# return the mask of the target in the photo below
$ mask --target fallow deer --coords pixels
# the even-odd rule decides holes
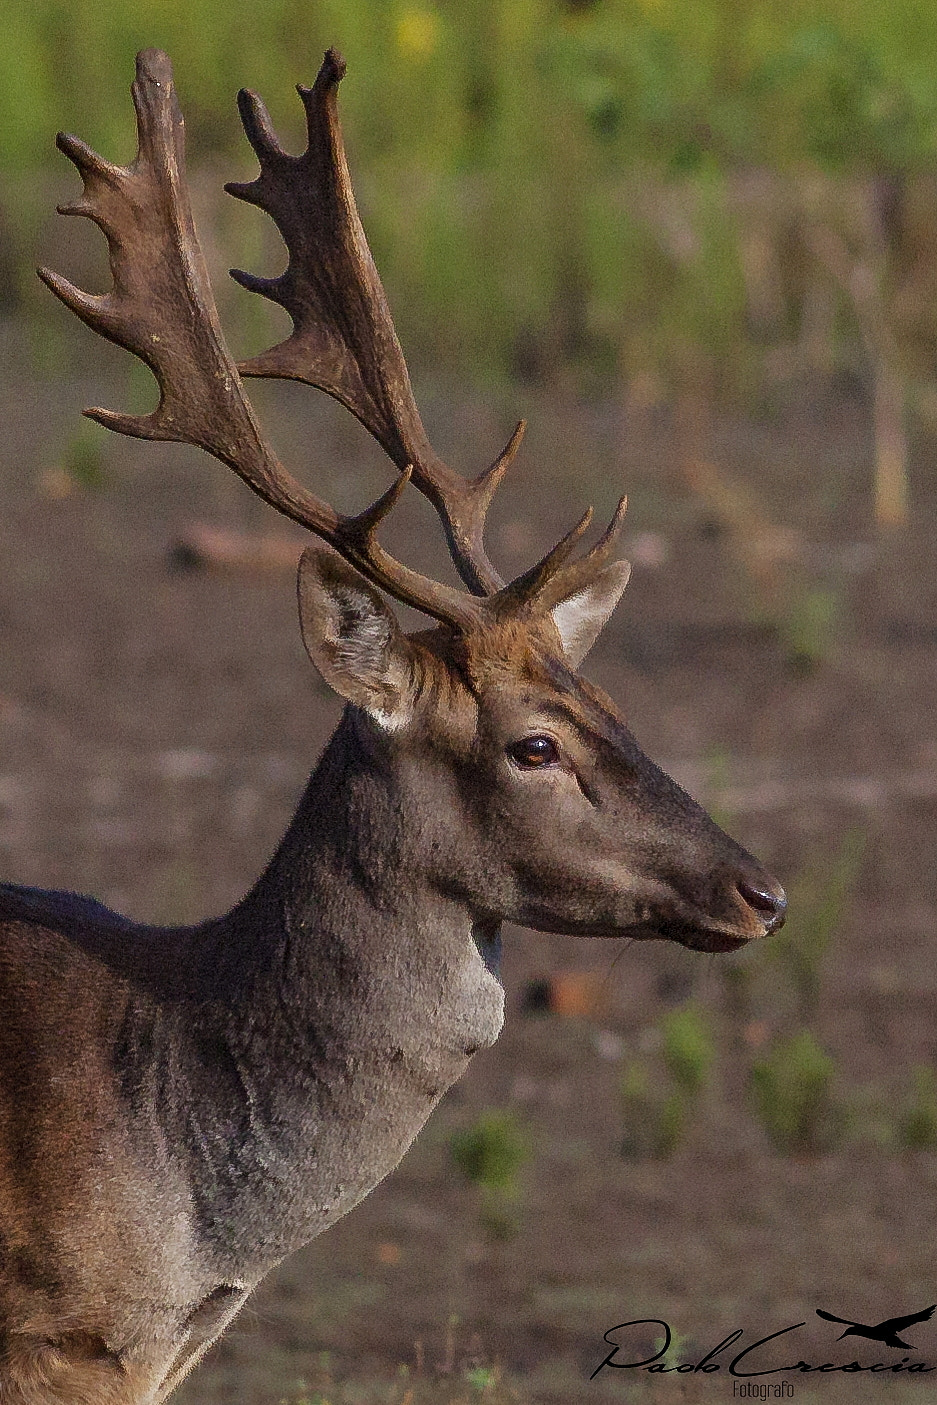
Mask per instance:
[[[271,281],[236,272],[237,281],[284,306],[295,324],[288,340],[237,368],[225,348],[183,181],[183,129],[168,58],[156,50],[140,54],[133,88],[140,152],[128,168],[111,165],[70,135],[57,140],[83,176],[83,195],[62,212],[90,217],[107,235],[114,288],[92,297],[45,269],[41,278],[90,327],[133,352],[156,373],[159,407],[142,418],[95,409],[90,416],[121,434],[197,444],[232,468],[261,497],[327,543],[306,549],[298,576],[302,634],[312,662],[348,705],[279,848],[249,894],[226,916],[183,929],[135,925],[86,896],[0,885],[0,1401],[5,1405],[152,1405],[167,1398],[273,1265],[345,1214],[394,1168],[444,1092],[502,1027],[504,993],[496,971],[503,920],[548,932],[667,939],[707,952],[731,950],[780,926],[786,901],[778,885],[640,750],[611,702],[575,671],[624,589],[629,567],[610,559],[624,505],[596,547],[573,559],[589,515],[536,566],[504,585],[482,546],[486,509],[519,444],[522,425],[488,471],[464,480],[430,448],[352,195],[335,105],[344,62],[330,50],[312,89],[299,88],[308,123],[308,150],[296,158],[282,151],[260,100],[240,94],[241,120],[261,167],[257,180],[228,190],[272,215],[290,252],[286,272]],[[287,474],[264,439],[242,387],[241,375],[291,377],[326,390],[363,422],[400,471],[390,491],[356,517],[342,516]],[[409,479],[437,508],[464,590],[426,578],[389,556],[376,535]],[[423,633],[404,635],[381,592],[417,608],[436,623]]]

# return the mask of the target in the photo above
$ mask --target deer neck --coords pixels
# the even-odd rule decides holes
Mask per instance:
[[[406,798],[394,793],[393,780],[362,750],[360,730],[352,713],[345,717],[312,777],[288,832],[256,887],[225,922],[225,939],[252,956],[236,1007],[222,1017],[227,1095],[242,1119],[238,1136],[224,1138],[201,1171],[206,1193],[198,1198],[206,1235],[229,1241],[234,1223],[243,1247],[256,1241],[257,1221],[264,1224],[265,1255],[276,1259],[311,1238],[362,1198],[397,1163],[444,1092],[463,1072],[472,1054],[495,1041],[503,1019],[503,991],[493,970],[497,929],[478,923],[465,905],[434,890],[411,851]],[[250,1204],[236,1215],[220,1185]]]
[[[350,706],[308,783],[289,828],[260,880],[227,920],[258,953],[259,986],[272,982],[285,1019],[299,1014],[305,1038],[307,1014],[315,1013],[337,1036],[361,1045],[363,1012],[389,1013],[395,1029],[419,1030],[424,1015],[438,1025],[441,1001],[458,1003],[464,993],[458,983],[466,973],[487,992],[493,987],[503,996],[495,978],[500,922],[479,916],[462,896],[442,887],[428,867],[424,819],[433,797],[413,789],[381,752],[373,731]]]

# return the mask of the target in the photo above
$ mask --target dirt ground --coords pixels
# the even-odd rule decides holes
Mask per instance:
[[[516,390],[485,402],[427,391],[422,398],[436,447],[466,472],[492,457],[520,412],[531,417],[530,439],[493,515],[491,554],[508,569],[526,563],[592,501],[607,515],[622,484],[629,492],[633,583],[586,670],[621,702],[644,748],[707,804],[786,882],[820,881],[849,834],[866,842],[824,965],[814,1033],[837,1062],[837,1093],[852,1115],[830,1149],[813,1156],[781,1155],[755,1120],[746,1082],[752,1059],[792,1025],[782,960],[752,951],[752,981],[726,978],[727,961],[650,943],[625,949],[511,930],[506,941],[507,1022],[502,1038],[449,1094],[397,1172],[345,1221],[277,1271],[179,1396],[180,1405],[243,1405],[404,1399],[418,1366],[484,1398],[484,1377],[465,1370],[496,1364],[522,1401],[730,1399],[726,1372],[688,1378],[608,1370],[590,1384],[607,1327],[636,1319],[665,1319],[679,1335],[679,1360],[694,1361],[738,1327],[749,1341],[801,1321],[795,1354],[817,1363],[862,1354],[816,1317],[815,1308],[872,1323],[937,1301],[934,1249],[937,1157],[896,1149],[888,1117],[908,1094],[914,1065],[937,1060],[937,610],[934,443],[915,446],[912,528],[885,541],[870,526],[868,419],[862,404],[842,392],[810,405],[796,396],[748,419],[716,417],[708,459],[750,489],[758,512],[790,532],[774,584],[755,585],[719,515],[675,473],[673,428],[665,411],[626,415],[615,405],[565,405]],[[260,532],[271,514],[198,453],[102,437],[102,486],[61,496],[60,474],[84,404],[121,405],[126,389],[118,361],[76,346],[66,379],[44,380],[5,349],[0,500],[0,873],[5,880],[86,890],[135,918],[187,921],[228,907],[260,871],[338,714],[301,650],[289,571],[253,576],[172,571],[166,548],[194,520]],[[716,1075],[686,1136],[669,1160],[624,1158],[620,1087],[623,1057],[653,1048],[658,1020],[692,996],[710,1012],[719,1036]],[[388,479],[363,430],[313,391],[261,387],[257,396],[283,454],[343,507],[362,502]],[[512,1107],[530,1142],[509,1238],[486,1232],[478,1195],[453,1166],[448,1139],[489,1107]],[[927,1375],[797,1378],[799,1399],[937,1400]],[[835,602],[836,619],[813,638],[811,667],[769,622],[772,606],[806,592]],[[595,976],[596,994],[588,1014],[524,1013],[527,982],[561,971]],[[388,538],[419,565],[439,566],[431,515],[410,502]],[[937,1363],[937,1322],[913,1329],[914,1358]],[[646,1327],[632,1340],[649,1347],[658,1328]]]

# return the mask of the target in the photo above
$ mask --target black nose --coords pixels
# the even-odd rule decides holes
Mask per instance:
[[[779,888],[772,888],[742,880],[737,882],[738,891],[751,908],[768,919],[766,923],[766,934],[774,932],[782,926],[785,919],[787,904],[786,894]]]

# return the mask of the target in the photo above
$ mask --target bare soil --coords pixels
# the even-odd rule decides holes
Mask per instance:
[[[436,446],[467,472],[493,456],[521,411],[532,419],[528,446],[492,517],[491,552],[508,569],[528,562],[592,501],[607,514],[622,484],[630,491],[634,581],[587,669],[621,703],[645,749],[716,811],[785,882],[821,876],[853,829],[867,840],[824,966],[814,1034],[836,1060],[838,1096],[853,1109],[848,1124],[822,1155],[782,1156],[755,1121],[746,1085],[750,1062],[794,1021],[783,960],[756,951],[747,1007],[718,959],[658,944],[625,948],[510,931],[505,962],[508,1016],[503,1037],[449,1094],[397,1172],[343,1223],[277,1270],[178,1397],[189,1405],[275,1405],[276,1401],[405,1399],[400,1364],[465,1385],[466,1365],[498,1363],[524,1401],[731,1398],[726,1372],[693,1379],[607,1371],[590,1385],[607,1327],[634,1319],[666,1319],[680,1335],[681,1360],[693,1361],[738,1327],[747,1341],[801,1321],[795,1356],[814,1361],[876,1360],[815,1316],[816,1307],[871,1323],[937,1301],[934,1249],[937,1158],[895,1147],[892,1124],[918,1062],[937,1062],[937,610],[934,443],[916,446],[912,528],[885,540],[870,525],[869,438],[865,408],[847,397],[775,406],[771,416],[717,419],[706,455],[753,491],[760,512],[794,534],[767,603],[782,614],[800,590],[826,590],[839,611],[810,668],[797,661],[713,508],[689,493],[674,470],[674,432],[665,412],[627,416],[615,405],[558,405],[520,391],[484,402],[429,392],[423,397]],[[103,437],[103,486],[56,496],[81,406],[125,400],[120,374],[105,356],[98,384],[81,373],[88,342],[76,342],[76,358],[55,385],[6,355],[0,497],[0,872],[5,880],[83,890],[140,919],[185,921],[225,909],[249,886],[276,842],[339,711],[305,661],[289,576],[187,573],[169,569],[166,548],[191,521],[265,532],[270,514],[219,467],[193,452]],[[652,1049],[660,1015],[694,996],[711,1014],[718,1032],[718,1071],[685,1138],[669,1160],[622,1157],[621,1057]],[[321,397],[262,386],[258,395],[284,454],[342,506],[365,502],[388,478],[365,434]],[[491,1238],[477,1193],[454,1168],[448,1139],[490,1106],[513,1108],[530,1141],[510,1238]],[[798,1378],[800,1399],[937,1399],[931,1378]],[[527,982],[560,972],[595,975],[598,993],[586,1015],[525,1014]],[[440,568],[431,515],[411,501],[389,537],[419,565]],[[918,1326],[911,1337],[919,1357],[937,1364],[937,1324]]]

